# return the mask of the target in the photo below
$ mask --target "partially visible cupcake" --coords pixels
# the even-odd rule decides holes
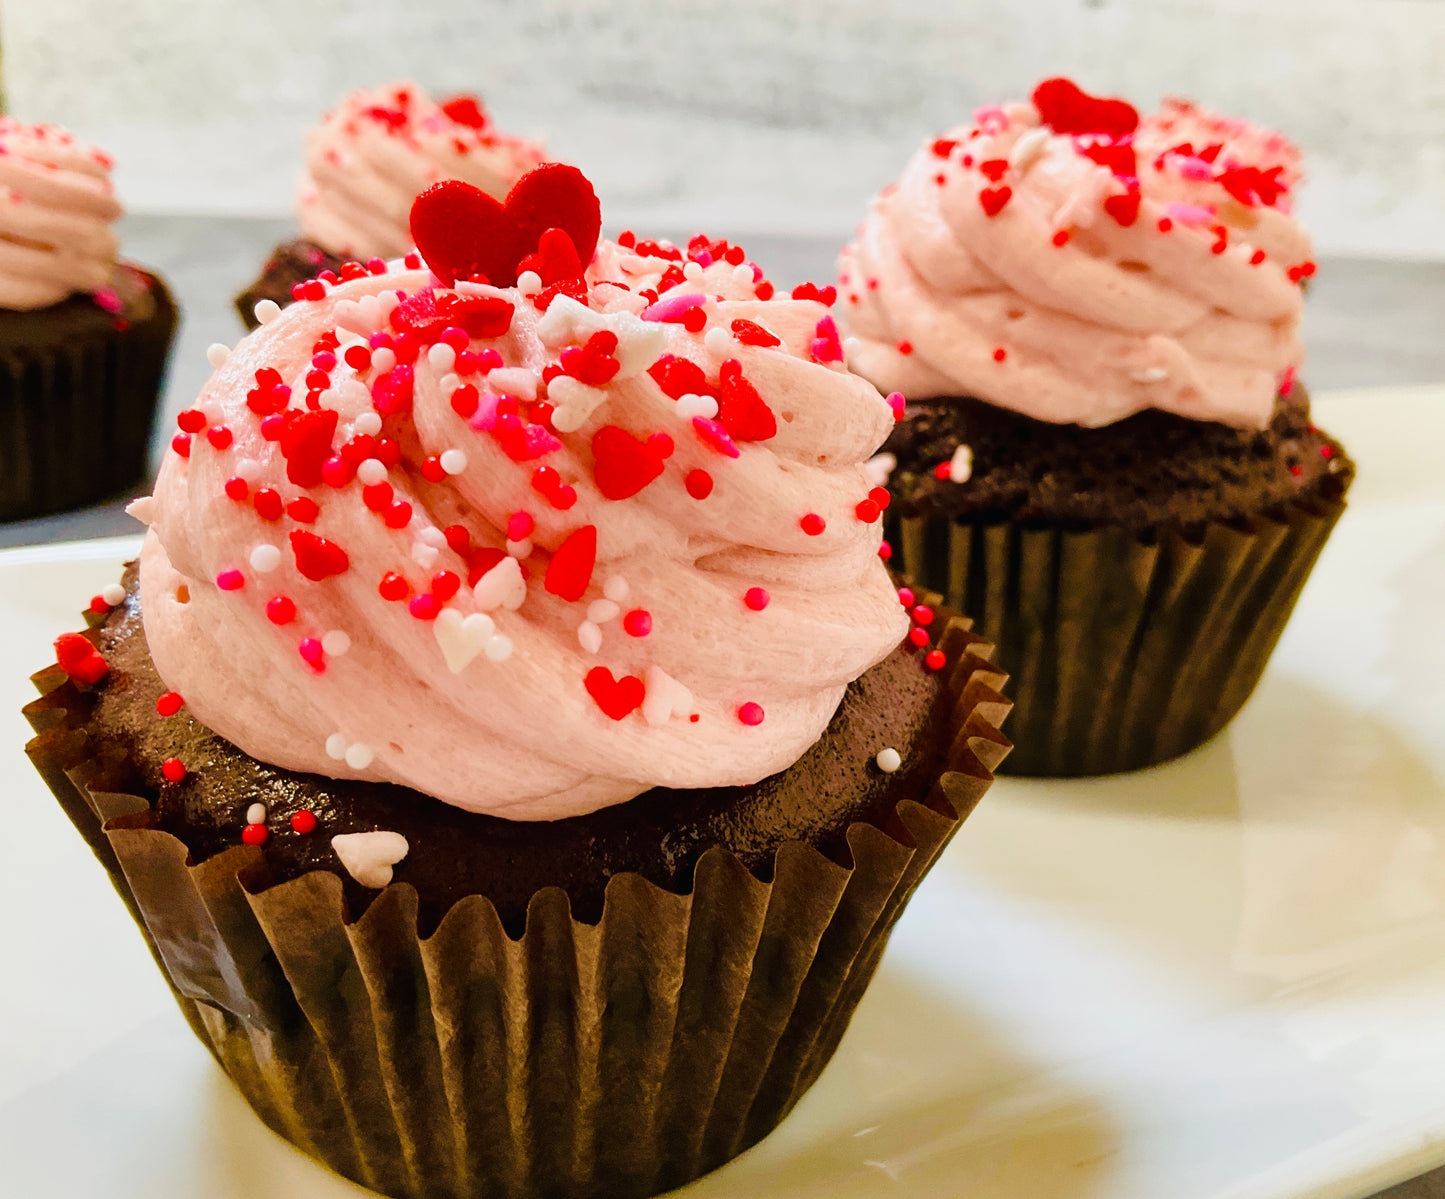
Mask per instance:
[[[118,260],[118,241],[112,227],[123,211],[112,190],[110,157],[53,124],[29,125],[7,117],[0,118],[0,521],[24,519],[90,504],[138,482],[145,475],[148,442],[178,311],[164,283],[155,275]]]
[[[1341,506],[1354,469],[1340,446],[1310,422],[1308,399],[1300,384],[1302,288],[1314,271],[1309,238],[1291,212],[1301,156],[1284,137],[1175,99],[1142,120],[1126,102],[1091,97],[1065,79],[1043,82],[1028,103],[990,109],[921,149],[879,199],[840,259],[840,311],[852,335],[850,363],[896,399],[902,417],[877,468],[892,471],[889,533],[903,572],[974,615],[1014,678],[1013,771],[1044,775],[1094,774],[1139,767],[1187,752],[1225,726],[1251,692]]]
[[[1003,753],[1001,679],[967,624],[900,597],[879,560],[881,505],[862,468],[893,422],[875,389],[844,369],[834,321],[817,300],[778,298],[739,248],[700,236],[683,249],[625,234],[600,246],[596,195],[576,169],[549,163],[522,178],[504,215],[478,190],[451,180],[423,193],[412,225],[430,270],[396,262],[286,307],[233,349],[188,411],[207,435],[165,462],[155,493],[134,509],[150,526],[138,566],[94,604],[91,629],[57,641],[57,666],[38,676],[30,756],[133,907],[190,1023],[269,1125],[343,1174],[395,1196],[640,1197],[683,1184],[762,1138],[791,1108],[832,1055],[909,895],[986,788]]]
[[[345,262],[399,258],[413,247],[407,221],[413,199],[430,185],[449,177],[467,181],[500,201],[519,177],[543,161],[542,145],[499,131],[477,95],[462,94],[437,102],[413,81],[401,81],[351,92],[306,135],[306,164],[299,183],[297,209],[300,236],[277,245],[258,279],[236,298],[236,307],[248,328],[256,327],[255,305],[266,298],[284,306],[297,286],[328,271],[334,277]]]

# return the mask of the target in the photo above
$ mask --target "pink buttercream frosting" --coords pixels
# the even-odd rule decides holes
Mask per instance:
[[[412,200],[432,183],[449,178],[463,179],[501,200],[515,181],[544,158],[541,145],[500,132],[473,96],[459,96],[439,104],[414,82],[405,81],[352,92],[307,135],[307,160],[298,195],[298,218],[303,235],[340,258],[398,257],[412,247],[408,221]]]
[[[827,309],[815,300],[757,299],[759,272],[746,262],[670,260],[602,242],[578,295],[557,294],[544,313],[520,291],[464,282],[446,290],[424,269],[351,279],[284,310],[231,351],[182,421],[198,431],[164,462],[153,498],[138,513],[150,523],[140,566],[146,636],[159,672],[202,722],[259,759],[290,769],[400,783],[465,808],[517,819],[556,819],[624,801],[653,786],[694,787],[751,783],[792,764],[825,730],[848,684],[898,645],[909,625],[878,556],[881,534],[863,466],[894,420],[873,387],[830,358]],[[482,301],[512,317],[502,336],[439,335],[444,318],[419,332],[414,310]],[[697,297],[673,312],[668,297]]]
[[[988,110],[916,153],[897,183],[876,199],[856,238],[839,256],[840,308],[853,338],[849,363],[885,391],[899,390],[912,399],[967,394],[1044,421],[1100,427],[1148,408],[1245,427],[1266,426],[1280,385],[1302,362],[1300,280],[1313,273],[1309,237],[1291,214],[1290,195],[1299,180],[1299,152],[1282,137],[1175,99],[1128,131],[1078,132],[1091,118],[1108,127],[1131,108],[1082,96],[1083,118],[1068,107],[1046,114],[1065,130],[1052,128],[1033,103]]]
[[[64,129],[49,124],[29,125],[4,116],[0,121],[0,309],[25,310],[49,306],[76,292],[95,292],[107,286],[116,263],[118,244],[112,225],[123,211],[112,192],[110,159],[102,152],[81,142]]]

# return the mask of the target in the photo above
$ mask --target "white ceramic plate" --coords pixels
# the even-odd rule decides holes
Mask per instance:
[[[1226,734],[1180,762],[1125,777],[1079,782],[999,782],[914,898],[835,1061],[785,1125],[752,1152],[688,1190],[691,1198],[883,1199],[966,1195],[973,1199],[1348,1199],[1445,1162],[1445,498],[1445,387],[1320,397],[1317,416],[1355,455],[1362,475],[1258,692]],[[317,1167],[262,1128],[191,1035],[104,875],[22,756],[27,676],[136,543],[120,540],[0,553],[0,1195],[117,1199],[316,1199],[364,1194]]]

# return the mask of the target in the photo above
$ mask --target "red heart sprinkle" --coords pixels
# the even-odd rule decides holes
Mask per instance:
[[[598,330],[591,335],[585,345],[572,347],[563,351],[560,357],[560,364],[564,373],[587,385],[600,386],[611,380],[620,368],[620,363],[613,355],[618,345],[617,335],[609,330]]]
[[[717,421],[724,427],[735,442],[752,442],[766,440],[777,434],[777,424],[775,415],[756,390],[743,376],[740,361],[728,358],[720,366],[720,377]]]
[[[637,494],[662,474],[664,454],[660,445],[639,440],[620,427],[609,425],[597,430],[592,440],[592,448],[595,460],[594,479],[598,488],[606,498],[616,501],[626,499]]]
[[[556,227],[570,238],[580,264],[590,263],[597,244],[601,223],[600,205],[590,182],[575,166],[548,162],[523,175],[512,188],[504,204],[463,180],[445,180],[425,190],[413,203],[410,222],[412,237],[431,270],[447,285],[480,274],[497,286],[514,286],[521,259],[537,250],[544,233]]]
[[[349,567],[349,558],[343,549],[334,543],[304,530],[293,530],[289,536],[298,571],[309,580],[318,581],[345,572]]]
[[[1140,193],[1136,191],[1128,191],[1121,194],[1111,195],[1104,200],[1103,208],[1120,226],[1127,227],[1131,226],[1137,221],[1140,205]]]
[[[599,666],[589,671],[585,677],[586,690],[603,713],[615,721],[620,721],[640,706],[645,698],[645,687],[642,679],[635,676],[624,676],[616,679],[607,667]]]
[[[978,196],[980,204],[988,217],[995,217],[1009,201],[1012,195],[1012,189],[1006,185],[1000,187],[986,188],[980,191]]]
[[[731,328],[734,337],[742,344],[750,346],[773,347],[781,344],[780,339],[763,327],[749,320],[739,318],[732,321]]]
[[[105,659],[83,635],[73,632],[61,634],[54,643],[57,662],[69,677],[83,683],[94,685],[108,673],[108,665]]]
[[[378,413],[383,416],[406,413],[411,410],[414,392],[414,372],[412,366],[398,364],[385,374],[378,377],[372,386],[373,405]]]
[[[329,457],[339,415],[335,410],[324,409],[304,412],[288,411],[278,442],[282,455],[286,459],[288,480],[299,487],[312,488],[322,484],[322,468]]]
[[[461,93],[443,102],[440,108],[454,123],[473,128],[485,128],[489,122],[478,96],[467,93]]]
[[[668,354],[657,360],[647,371],[667,396],[676,400],[687,394],[700,394],[717,398],[718,390],[709,384],[701,367],[687,359]]]
[[[546,591],[570,602],[577,602],[588,588],[595,565],[597,542],[596,526],[587,525],[573,531],[557,549],[547,567],[544,579],[544,586]]]
[[[1102,133],[1117,139],[1133,133],[1139,124],[1138,112],[1123,100],[1099,98],[1086,93],[1070,80],[1063,78],[1052,78],[1039,84],[1031,97],[1044,123],[1060,134]]]
[[[999,158],[987,160],[979,163],[978,168],[990,182],[997,183],[1008,169],[1008,159]]]

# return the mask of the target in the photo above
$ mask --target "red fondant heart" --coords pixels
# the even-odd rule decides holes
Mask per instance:
[[[590,182],[576,167],[548,162],[523,175],[510,191],[504,204],[462,180],[445,180],[425,190],[413,203],[410,222],[413,239],[431,270],[446,284],[480,274],[496,286],[514,286],[520,261],[537,250],[543,234],[554,227],[567,234],[582,265],[589,263],[596,247],[601,225],[600,205]]]
[[[309,580],[318,581],[345,572],[349,567],[349,557],[341,547],[330,541],[304,530],[293,530],[289,537],[298,571]]]
[[[643,680],[635,676],[624,676],[616,679],[608,668],[599,666],[589,671],[585,678],[585,687],[599,708],[614,721],[620,721],[640,706],[645,698],[645,689]]]
[[[717,420],[728,432],[734,441],[753,442],[769,439],[777,433],[777,424],[775,415],[750,382],[742,375],[741,364],[735,359],[728,359],[720,366],[720,377]]]
[[[1113,138],[1121,138],[1134,132],[1139,122],[1138,112],[1123,100],[1101,98],[1090,95],[1066,78],[1053,78],[1039,84],[1031,97],[1044,123],[1058,133],[1065,134],[1101,133]]]
[[[339,418],[338,411],[327,409],[300,411],[292,409],[287,411],[278,444],[287,465],[287,476],[290,482],[305,488],[313,488],[322,484],[322,467],[331,454],[332,443]]]
[[[994,217],[1008,202],[1012,195],[1011,187],[1006,186],[986,188],[979,192],[979,201],[987,216]]]
[[[611,501],[623,500],[637,494],[663,473],[663,457],[660,445],[639,440],[620,427],[608,425],[596,431],[592,440],[592,448],[595,460],[594,479],[600,492]]]
[[[588,587],[595,565],[597,542],[596,526],[587,525],[573,531],[557,549],[547,567],[544,579],[544,590],[569,602],[580,600]]]
[[[1127,227],[1131,226],[1137,221],[1140,205],[1140,193],[1132,190],[1121,194],[1111,195],[1104,200],[1103,208],[1120,226]]]

